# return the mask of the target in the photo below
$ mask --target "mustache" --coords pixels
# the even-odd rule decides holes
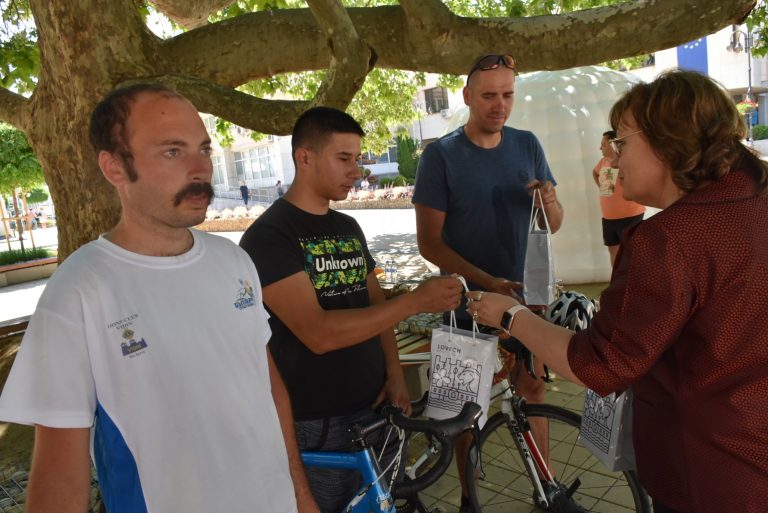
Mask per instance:
[[[201,194],[206,194],[209,204],[214,196],[214,191],[212,185],[208,182],[192,182],[176,194],[174,198],[174,206],[180,205],[184,198],[188,196],[193,196]]]

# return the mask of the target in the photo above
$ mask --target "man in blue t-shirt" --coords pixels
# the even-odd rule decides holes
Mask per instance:
[[[514,104],[515,68],[513,57],[506,55],[488,55],[477,59],[469,72],[463,95],[470,112],[467,124],[426,147],[419,163],[413,200],[416,209],[418,246],[422,256],[440,267],[442,273],[456,273],[465,277],[472,288],[513,295],[521,286],[531,210],[533,189],[539,188],[543,208],[553,234],[560,228],[563,218],[563,209],[556,196],[554,180],[539,142],[531,132],[504,127]],[[531,402],[544,402],[544,383],[530,377],[517,366],[513,376],[518,393]],[[458,326],[471,329],[472,320],[463,303],[456,311]],[[537,443],[546,455],[546,426],[537,426],[531,418]],[[466,451],[457,443],[458,470],[463,474]],[[537,375],[543,374],[543,369],[537,369]],[[462,475],[462,489],[466,497]]]

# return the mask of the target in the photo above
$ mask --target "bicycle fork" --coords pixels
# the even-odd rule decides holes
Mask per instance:
[[[513,413],[505,413],[507,418],[507,424],[514,441],[522,458],[533,487],[540,500],[540,506],[547,508],[551,505],[546,493],[542,485],[542,480],[547,482],[554,483],[554,477],[551,473],[538,448],[532,435],[530,425],[522,415],[518,416]],[[539,472],[543,477],[539,479]]]

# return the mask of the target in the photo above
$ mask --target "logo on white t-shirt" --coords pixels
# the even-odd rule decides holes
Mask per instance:
[[[239,279],[239,282],[241,286],[238,292],[236,301],[234,302],[234,306],[239,310],[241,310],[255,306],[255,297],[252,285],[247,280]]]
[[[129,356],[134,354],[148,347],[148,345],[144,338],[141,338],[138,342],[134,337],[134,331],[130,329],[125,329],[122,334],[122,336],[125,341],[121,343],[121,347],[123,356]]]

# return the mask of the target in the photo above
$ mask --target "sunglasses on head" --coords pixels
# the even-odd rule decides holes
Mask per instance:
[[[484,71],[496,69],[502,65],[509,69],[515,71],[515,61],[511,55],[503,55],[491,54],[493,55],[488,55],[481,58],[474,64],[467,77],[467,84],[469,79],[474,72],[479,70]]]

